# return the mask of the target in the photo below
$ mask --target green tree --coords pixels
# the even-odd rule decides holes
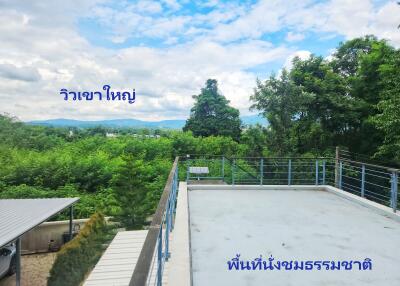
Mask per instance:
[[[202,89],[200,94],[192,97],[196,100],[194,106],[191,110],[190,118],[187,120],[183,130],[186,131],[192,131],[194,136],[207,136],[216,135],[229,136],[236,140],[239,140],[241,128],[241,123],[238,110],[229,106],[229,101],[224,96],[219,93],[218,88],[217,81],[213,79],[208,79],[206,82],[206,86]]]
[[[336,145],[346,146],[350,151],[370,155],[374,155],[383,143],[383,137],[387,143],[398,140],[392,136],[390,140],[386,135],[396,131],[396,126],[383,127],[383,117],[394,115],[398,91],[393,83],[399,80],[398,74],[392,71],[397,68],[394,60],[389,64],[390,59],[395,59],[396,50],[383,40],[379,40],[373,36],[360,37],[340,44],[337,51],[330,60],[314,55],[305,60],[295,58],[290,72],[283,71],[280,78],[272,77],[263,83],[258,82],[254,93],[251,97],[253,104],[252,108],[262,112],[270,124],[267,133],[267,141],[268,149],[279,155],[294,153],[303,154],[310,152],[316,154],[326,153]],[[394,148],[394,144],[390,143],[387,147]]]
[[[144,224],[146,216],[146,209],[143,203],[146,197],[145,177],[148,170],[146,170],[147,167],[142,160],[135,160],[132,155],[125,155],[123,158],[123,162],[113,180],[113,186],[116,198],[119,202],[120,206],[120,210],[116,218],[125,226],[130,229],[139,227]]]
[[[244,130],[244,131],[241,137],[241,143],[243,143],[246,147],[246,156],[253,157],[264,157],[262,156],[267,155],[268,151],[266,147],[266,143],[267,139],[266,136],[265,131],[261,125],[258,124],[254,126],[250,126],[248,129]]]
[[[389,161],[399,164],[400,160],[400,50],[398,50],[387,59],[387,63],[380,66],[379,71],[381,79],[381,88],[380,95],[382,99],[377,105],[378,113],[372,118],[372,122],[384,135],[384,142],[378,149],[377,157],[384,158]]]
[[[251,110],[257,110],[263,114],[269,122],[269,126],[267,130],[267,140],[269,149],[273,154],[280,155],[284,155],[293,152],[293,145],[291,141],[292,136],[291,134],[296,120],[302,120],[307,114],[307,110],[302,108],[308,102],[312,100],[314,94],[304,93],[301,88],[295,85],[287,71],[283,70],[279,78],[273,75],[263,83],[258,80],[254,93],[250,98],[253,103]]]

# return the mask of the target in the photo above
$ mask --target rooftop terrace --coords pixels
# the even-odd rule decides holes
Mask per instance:
[[[272,187],[255,188],[250,186],[218,188],[214,186],[203,188],[190,187],[189,195],[191,252],[193,285],[264,285],[267,281],[274,285],[400,285],[400,275],[397,270],[400,259],[400,250],[398,246],[400,235],[400,221],[381,215],[378,210],[361,204],[355,200],[340,196],[333,190],[312,186],[300,188],[290,187],[283,189]],[[261,255],[266,260],[272,256],[275,261],[342,261],[372,259],[373,267],[371,271],[361,271],[357,270],[349,271],[317,270],[309,271],[294,270],[294,264],[281,268],[290,270],[242,270],[228,269],[227,262],[240,253],[240,260],[252,262]]]
[[[119,284],[115,279],[112,285],[168,285],[181,286],[188,285],[294,285],[400,285],[400,273],[397,269],[400,261],[400,250],[398,243],[400,236],[400,217],[397,211],[398,170],[345,160],[325,158],[308,159],[268,158],[255,159],[233,158],[196,159],[184,160],[179,171],[177,158],[172,169],[155,215],[146,235],[140,254],[130,255],[130,251],[118,252],[129,259],[119,258],[119,263],[125,264],[124,281]],[[113,274],[104,267],[99,276],[103,277]],[[87,280],[93,282],[92,275],[99,275],[98,266]],[[199,169],[192,166],[205,168],[198,174],[191,174]],[[113,247],[114,241],[105,254],[104,259]],[[180,177],[187,179],[178,183]]]

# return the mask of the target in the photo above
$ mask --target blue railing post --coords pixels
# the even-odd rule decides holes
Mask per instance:
[[[319,183],[319,175],[318,173],[319,169],[319,165],[318,158],[315,162],[315,185],[318,185]]]
[[[363,163],[362,167],[361,182],[361,197],[365,197],[365,166]]]
[[[343,167],[343,163],[341,160],[339,163],[339,189],[342,189],[342,177]]]
[[[188,162],[187,167],[187,176],[186,180],[188,183],[190,176],[190,159],[188,159],[187,162]]]
[[[288,164],[288,185],[291,185],[292,173],[292,163],[291,159],[289,159]]]
[[[165,235],[165,260],[167,261],[169,257],[169,238],[171,219],[170,211],[171,207],[171,196],[170,198],[167,205],[166,216],[166,223],[165,221],[166,226]]]
[[[224,175],[225,169],[225,158],[223,155],[222,160],[222,172],[221,170],[222,176],[222,181],[224,181],[225,173]]]
[[[393,210],[393,212],[396,212],[397,208],[397,204],[398,188],[398,175],[397,171],[393,171],[391,175],[391,206]]]
[[[232,170],[232,185],[236,184],[235,183],[235,169],[236,161],[237,160],[233,159]]]
[[[325,185],[326,185],[326,160],[323,160],[322,165],[322,184]]]
[[[177,191],[178,187],[178,169],[176,169],[173,179],[172,188],[171,208],[170,215],[171,220],[170,227],[170,232],[172,232],[174,226],[174,222],[173,218],[175,213],[175,208]]]
[[[263,185],[263,170],[264,162],[263,158],[261,158],[260,163],[260,185]]]
[[[163,269],[162,262],[163,258],[162,247],[162,225],[160,225],[160,229],[158,239],[158,250],[157,265],[158,265],[157,272],[157,286],[162,286],[162,267]]]

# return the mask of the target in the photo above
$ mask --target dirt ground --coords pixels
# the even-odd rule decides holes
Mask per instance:
[[[47,278],[51,267],[53,264],[55,259],[56,253],[46,253],[44,254],[38,254],[26,255],[22,256],[21,267],[21,286],[46,286],[47,282]],[[0,286],[15,286],[15,275],[11,276],[0,279]]]

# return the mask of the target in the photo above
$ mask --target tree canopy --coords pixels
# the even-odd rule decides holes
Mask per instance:
[[[217,81],[214,79],[208,79],[204,88],[201,89],[201,94],[193,96],[195,103],[191,111],[190,117],[187,121],[183,129],[185,131],[192,131],[194,136],[228,136],[236,140],[239,140],[241,129],[241,122],[239,116],[239,111],[229,105],[229,101],[224,96],[219,93]]]
[[[251,98],[253,103],[252,108],[262,113],[268,120],[270,125],[267,132],[268,151],[279,155],[302,154],[309,152],[316,154],[321,154],[330,150],[337,145],[341,145],[352,151],[395,163],[400,160],[399,126],[400,118],[399,106],[400,96],[400,52],[386,42],[373,36],[360,37],[340,44],[336,51],[331,57],[325,58],[314,55],[304,61],[296,57],[293,61],[293,68],[289,71],[283,70],[279,76],[273,75],[263,82],[259,81]]]

